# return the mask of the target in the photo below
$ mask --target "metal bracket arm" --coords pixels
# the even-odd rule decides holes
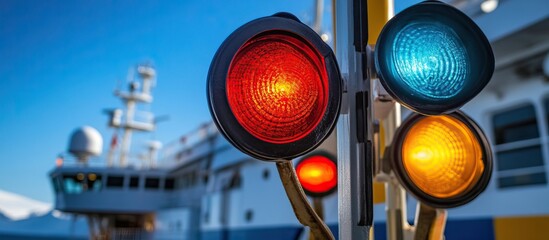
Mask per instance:
[[[300,223],[306,226],[309,226],[312,234],[319,240],[334,240],[335,238],[327,226],[323,221],[316,213],[308,201],[296,175],[295,170],[291,161],[284,160],[276,163],[279,174],[281,180],[288,198],[289,199],[295,214]]]

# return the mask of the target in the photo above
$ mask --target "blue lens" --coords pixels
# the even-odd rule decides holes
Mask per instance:
[[[470,68],[466,49],[461,39],[454,30],[447,26],[439,23],[430,21],[432,22],[413,22],[403,27],[401,31],[397,33],[393,43],[392,53],[393,65],[398,77],[396,79],[418,95],[435,100],[439,100],[451,98],[459,94],[464,89],[465,83],[469,76]]]
[[[455,8],[439,1],[424,1],[402,11],[391,19],[383,28],[377,40],[374,54],[376,71],[382,85],[395,100],[412,110],[427,115],[434,115],[450,113],[458,109],[478,94],[488,83],[494,70],[494,56],[488,41],[478,26],[466,15]]]

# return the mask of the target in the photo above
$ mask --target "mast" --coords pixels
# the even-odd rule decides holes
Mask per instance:
[[[116,90],[114,95],[122,100],[126,106],[125,115],[123,110],[117,109],[110,111],[110,118],[109,125],[114,128],[123,129],[122,139],[120,145],[120,152],[118,166],[121,167],[126,167],[128,164],[131,142],[133,131],[152,132],[155,128],[154,114],[150,112],[142,112],[148,116],[143,122],[135,119],[137,104],[150,104],[153,99],[151,92],[152,87],[154,87],[156,72],[152,66],[148,65],[140,65],[136,68],[141,82],[131,79],[129,83],[129,92],[123,92]],[[114,146],[111,146],[111,150],[108,157],[108,163],[110,167],[113,163],[114,153]],[[154,166],[153,161],[149,165]]]

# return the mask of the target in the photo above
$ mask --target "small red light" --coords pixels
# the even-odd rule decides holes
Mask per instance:
[[[313,48],[303,39],[293,35],[275,34],[262,34],[247,41],[238,51],[231,63],[228,71],[226,85],[227,97],[230,108],[237,120],[243,128],[256,138],[270,143],[281,144],[290,143],[301,139],[309,134],[321,121],[325,113],[328,102],[328,79],[324,61],[319,52]]]
[[[60,167],[63,166],[63,158],[59,157],[58,157],[55,162],[56,167]]]
[[[309,157],[301,161],[296,168],[296,172],[299,180],[305,190],[315,194],[321,194],[326,193],[330,191],[336,187],[337,183],[337,168],[334,162],[328,158],[320,155]]]

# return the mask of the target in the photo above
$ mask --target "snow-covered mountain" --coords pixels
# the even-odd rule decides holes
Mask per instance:
[[[52,208],[51,204],[35,200],[13,193],[1,190],[0,191],[0,212],[5,216],[13,220],[19,220],[27,218],[32,215],[41,215],[45,214],[50,211]]]
[[[16,194],[0,190],[0,239],[13,240],[23,240],[27,239],[40,240],[62,240],[66,239],[77,240],[83,240],[88,238],[88,228],[85,218],[66,215],[60,213],[56,211],[52,211],[52,207],[50,204],[38,201]]]

